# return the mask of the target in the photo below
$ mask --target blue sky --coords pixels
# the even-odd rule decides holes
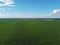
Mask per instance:
[[[0,0],[0,18],[60,18],[60,0]]]

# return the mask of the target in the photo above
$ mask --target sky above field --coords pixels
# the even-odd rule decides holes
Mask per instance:
[[[60,18],[60,0],[0,0],[0,18]]]

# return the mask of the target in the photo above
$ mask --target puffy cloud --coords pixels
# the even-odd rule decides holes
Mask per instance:
[[[0,2],[4,2],[0,4],[0,18],[7,17],[11,17],[9,16],[11,15],[7,14],[4,13],[8,13],[9,10],[11,10],[11,6],[12,7],[15,7],[14,3],[15,5],[14,0],[0,0]],[[4,6],[10,6],[10,7],[4,8]]]
[[[52,13],[56,13],[60,12],[60,9],[56,9],[55,11],[54,9]]]
[[[12,0],[0,0],[0,2],[3,2],[3,4],[0,4],[0,6],[14,6],[14,1]]]
[[[47,15],[50,16],[55,15],[60,13],[60,9],[56,9],[54,10],[49,14]]]

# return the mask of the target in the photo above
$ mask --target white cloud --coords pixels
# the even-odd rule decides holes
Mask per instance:
[[[26,13],[16,13],[12,14],[8,13],[2,14],[1,12],[0,17],[1,18],[40,18],[42,16],[35,14],[34,14],[28,13],[30,14]]]
[[[56,13],[60,12],[60,9],[56,9],[55,11],[54,9],[52,13]]]
[[[60,9],[56,9],[54,10],[49,14],[47,15],[50,16],[55,15],[59,13],[60,13]]]
[[[0,6],[14,6],[14,1],[12,0],[0,0],[0,1],[4,3],[5,4],[0,4]]]
[[[9,18],[10,16],[10,14],[0,14],[0,18]]]
[[[0,4],[0,18],[8,18],[12,16],[9,14],[5,14],[8,13],[9,10],[11,10],[11,7],[15,7],[14,3],[15,5],[14,0],[0,0],[0,2],[3,2],[3,4]],[[10,6],[6,8],[3,7],[6,6]]]

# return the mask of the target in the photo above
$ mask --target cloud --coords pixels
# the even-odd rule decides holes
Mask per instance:
[[[47,15],[50,16],[55,15],[60,13],[60,9],[56,9],[54,10],[49,14]]]
[[[4,14],[0,13],[0,18],[43,18],[41,16],[36,14],[37,13],[33,14],[31,13],[27,13],[19,12],[21,13],[16,13],[10,14],[12,13],[6,13]]]
[[[15,7],[15,5],[13,4],[15,4],[14,0],[0,0],[0,2],[4,2],[0,4],[0,18],[7,17],[5,18],[10,17],[10,14],[6,14],[4,13],[9,13],[9,12],[11,9],[11,7]],[[4,9],[5,6],[9,6],[5,8]]]
[[[4,13],[5,11],[5,13],[11,9],[11,7],[15,7],[15,5],[13,4],[15,4],[14,0],[0,0],[0,2],[4,2],[0,4],[0,13]],[[10,7],[5,8],[3,7],[8,6]]]
[[[12,0],[0,0],[0,2],[3,2],[3,4],[0,4],[0,6],[14,6],[14,1]]]
[[[8,18],[12,15],[9,14],[0,14],[0,18]]]

